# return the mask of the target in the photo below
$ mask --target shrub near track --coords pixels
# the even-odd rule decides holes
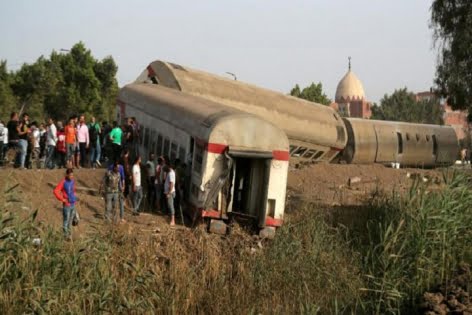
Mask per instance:
[[[417,304],[424,291],[441,284],[448,284],[460,262],[472,263],[472,188],[470,178],[462,174],[445,174],[443,179],[446,185],[441,191],[431,192],[428,185],[417,181],[412,185],[408,196],[401,198],[397,196],[375,199],[369,210],[371,217],[366,224],[367,230],[366,241],[358,244],[359,251],[364,255],[363,268],[367,286],[361,290],[367,293],[362,299],[359,304],[363,312],[371,314],[413,314],[417,312]]]

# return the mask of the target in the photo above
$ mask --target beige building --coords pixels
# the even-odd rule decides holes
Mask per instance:
[[[350,56],[349,61],[348,71],[340,81],[337,87],[335,97],[335,102],[330,105],[333,108],[339,112],[341,116],[349,117],[353,117],[369,119],[372,115],[371,108],[371,103],[366,100],[364,89],[362,83],[351,69]]]

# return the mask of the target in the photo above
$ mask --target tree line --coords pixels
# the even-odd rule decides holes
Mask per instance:
[[[110,120],[113,116],[118,89],[118,84],[115,78],[118,68],[111,55],[101,60],[96,59],[83,43],[79,42],[65,53],[52,51],[49,57],[40,56],[34,63],[22,65],[18,71],[8,71],[6,60],[0,61],[0,119],[9,119],[10,112],[28,112],[33,119],[42,121],[49,117],[60,120],[64,120],[71,116],[79,114],[92,115],[99,119]]]

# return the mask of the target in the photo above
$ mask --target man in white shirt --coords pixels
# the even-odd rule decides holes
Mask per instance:
[[[54,123],[52,118],[48,118],[48,124],[46,132],[46,155],[45,166],[50,169],[52,169],[55,167],[54,158],[54,153],[55,151],[58,138],[57,137],[57,129]]]
[[[8,129],[5,125],[5,127],[3,131],[3,147],[1,152],[0,153],[0,162],[4,163],[6,160],[6,154],[8,150],[9,145],[8,140],[9,142],[8,135]]]
[[[40,168],[40,132],[35,121],[31,125],[31,140],[32,144],[31,159],[31,168],[34,168],[35,164],[38,169]]]
[[[133,201],[133,215],[139,215],[139,207],[143,196],[143,192],[141,182],[141,170],[140,166],[141,162],[141,157],[138,155],[135,159],[132,169],[132,179]]]
[[[170,164],[164,166],[163,170],[167,174],[166,177],[164,187],[164,193],[166,198],[168,210],[171,216],[171,220],[170,225],[173,226],[175,225],[175,218],[174,199],[176,194],[175,191],[175,173]]]

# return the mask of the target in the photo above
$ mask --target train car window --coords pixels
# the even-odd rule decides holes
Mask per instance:
[[[416,139],[418,143],[420,139],[420,135],[418,134],[416,134]]]
[[[433,145],[433,155],[437,155],[438,147],[437,142],[436,135],[432,135]]]
[[[290,152],[289,150],[290,154],[291,155],[292,155],[294,151],[298,148],[298,146],[290,145]]]
[[[308,149],[305,153],[304,155],[303,153],[303,158],[308,158],[308,159],[313,157],[314,153],[315,155],[317,151],[312,149]]]
[[[177,159],[178,148],[177,144],[172,142],[171,144],[170,157],[171,161],[175,161],[176,157]]]
[[[155,84],[159,84],[159,83],[156,77],[155,76],[151,76],[153,77],[150,77],[152,83]]]
[[[345,141],[345,132],[343,127],[342,126],[338,126],[336,127],[337,133],[337,141]]]
[[[203,162],[203,156],[204,148],[201,144],[195,143],[194,156],[193,170],[198,173],[201,174]]]
[[[167,138],[165,138],[164,141],[163,151],[162,153],[163,155],[167,155],[169,154],[170,144],[170,140]]]
[[[150,130],[146,127],[144,130],[144,141],[143,145],[144,147],[148,147],[149,146]]]
[[[162,149],[163,141],[163,137],[160,133],[157,138],[156,153],[159,156],[163,154]]]
[[[406,133],[406,140],[409,141],[410,139],[409,133]]]
[[[319,158],[323,155],[324,151],[318,151],[313,157],[314,161],[315,160]]]
[[[179,158],[181,162],[182,163],[186,163],[185,157],[186,159],[186,154],[185,147],[184,149],[181,145],[179,148]]]
[[[402,154],[403,152],[403,143],[402,134],[399,132],[397,132],[398,149],[398,154]]]
[[[294,149],[293,156],[297,157],[301,157],[307,150],[307,148],[303,147],[298,147],[295,151]]]

